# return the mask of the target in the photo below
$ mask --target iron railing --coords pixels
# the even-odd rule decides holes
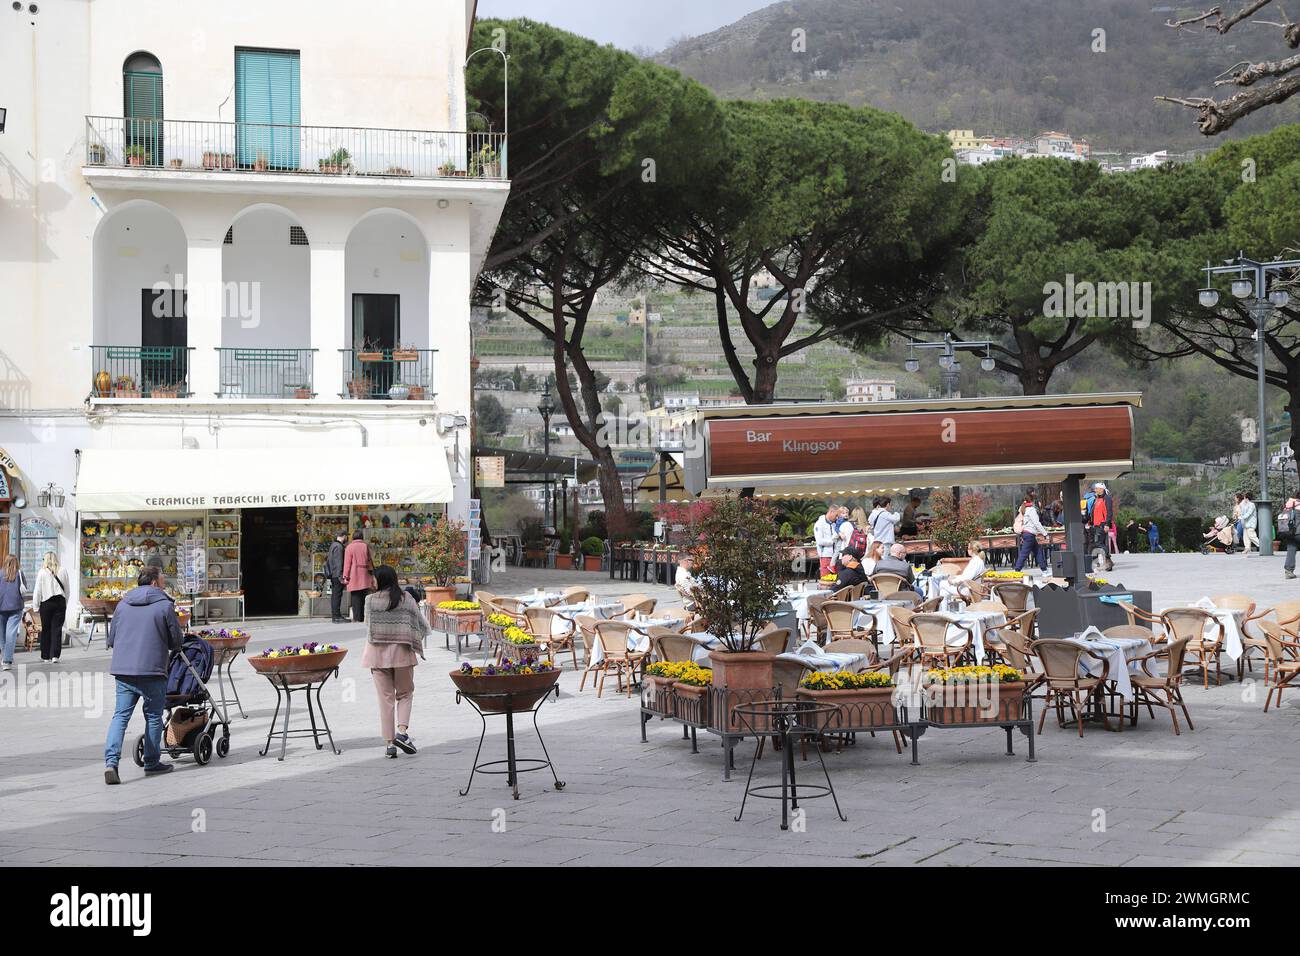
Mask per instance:
[[[190,396],[189,375],[192,348],[173,346],[92,345],[92,394],[96,397],[131,398],[181,398]]]
[[[295,173],[419,179],[466,177],[475,179],[502,180],[507,178],[507,144],[503,133],[298,126],[271,124],[86,116],[86,163],[91,166],[136,167],[201,172]]]
[[[433,397],[433,357],[437,350],[373,350],[341,349],[340,353],[343,369],[344,397],[360,399],[400,399],[427,400]]]
[[[314,397],[313,378],[315,349],[299,348],[257,348],[223,347],[217,349],[219,364],[219,398],[289,398],[308,399]]]

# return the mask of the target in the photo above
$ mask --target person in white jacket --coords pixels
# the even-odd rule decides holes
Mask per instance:
[[[892,499],[883,496],[880,501],[880,509],[874,513],[871,531],[873,541],[880,542],[884,545],[886,550],[895,542],[896,531],[902,520],[902,513],[889,511]]]
[[[1027,497],[1021,507],[1021,533],[1020,548],[1014,569],[1020,572],[1031,557],[1035,558],[1040,568],[1045,574],[1048,570],[1046,552],[1046,532],[1039,517],[1035,501]]]
[[[43,565],[37,576],[31,599],[33,609],[39,613],[41,625],[40,640],[41,661],[59,663],[61,653],[63,629],[65,620],[69,587],[67,572],[61,567],[55,552],[51,551],[44,555]]]
[[[831,504],[823,516],[819,517],[814,526],[813,532],[819,560],[819,577],[824,577],[832,571],[833,564],[837,549],[836,547],[838,539],[835,527],[835,522],[840,509]]]
[[[1249,555],[1252,543],[1258,552],[1259,547],[1258,528],[1258,511],[1250,493],[1244,493],[1240,505],[1239,516],[1242,526],[1242,539],[1243,555]]]

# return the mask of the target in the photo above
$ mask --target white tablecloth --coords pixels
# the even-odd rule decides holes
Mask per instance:
[[[987,628],[999,627],[1006,624],[1006,617],[1003,612],[994,610],[963,610],[958,612],[944,613],[944,617],[952,621],[954,625],[964,625],[969,628],[973,639],[973,647],[977,663],[982,664],[985,658],[984,633]],[[949,631],[947,638],[949,643],[961,643],[965,638],[967,632],[953,625]]]
[[[798,660],[813,666],[819,671],[837,671],[841,670],[857,672],[869,664],[869,655],[862,653],[827,652],[813,641],[807,641],[791,654],[778,655],[778,659]]]
[[[1091,628],[1076,638],[1071,638],[1069,642],[1082,646],[1106,658],[1105,662],[1090,655],[1084,655],[1080,662],[1081,671],[1092,676],[1100,676],[1104,662],[1108,667],[1108,679],[1115,682],[1117,692],[1125,701],[1134,699],[1130,675],[1131,661],[1151,652],[1151,643],[1143,638],[1119,638],[1102,636],[1095,628]]]
[[[1209,612],[1223,627],[1224,637],[1222,649],[1234,662],[1242,655],[1241,628],[1246,613],[1244,609],[1225,609],[1217,608],[1210,599],[1204,597],[1193,605]],[[1205,639],[1215,639],[1218,635],[1219,628],[1207,624],[1205,631]]]
[[[534,592],[519,595],[512,599],[519,601],[523,606],[536,607],[545,607],[547,603],[560,600],[562,596],[560,592]]]

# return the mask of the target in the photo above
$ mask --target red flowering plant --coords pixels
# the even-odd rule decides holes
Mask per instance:
[[[668,503],[656,505],[654,511],[655,518],[663,523],[666,533],[666,540],[669,545],[679,548],[688,549],[694,546],[700,541],[701,525],[713,511],[715,502],[711,499],[684,503]]]

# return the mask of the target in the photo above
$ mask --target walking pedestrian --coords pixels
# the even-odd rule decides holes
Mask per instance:
[[[174,765],[160,763],[163,720],[170,652],[180,649],[183,639],[174,602],[166,592],[165,574],[155,567],[146,566],[137,576],[137,587],[128,592],[118,604],[109,625],[107,645],[112,651],[109,671],[116,679],[116,706],[109,727],[105,748],[105,784],[120,784],[118,769],[125,734],[137,702],[142,702],[145,724],[143,751],[145,775],[154,775],[172,772]]]
[[[1046,554],[1047,535],[1039,517],[1035,500],[1030,492],[1026,497],[1020,508],[1021,527],[1019,552],[1014,567],[1014,571],[1021,571],[1031,557],[1035,559],[1042,571],[1046,573],[1048,569]]]
[[[330,601],[331,605],[331,623],[346,623],[347,619],[343,616],[342,605],[343,594],[345,589],[343,580],[344,557],[346,538],[346,531],[340,530],[331,544],[327,556],[325,569],[331,585]]]
[[[345,549],[341,582],[349,592],[353,624],[364,622],[365,618],[366,596],[374,588],[373,565],[369,549],[361,529],[353,531],[352,540]]]
[[[2,645],[0,652],[0,670],[7,671],[11,669],[24,607],[23,593],[26,588],[26,582],[19,565],[17,557],[11,554],[4,559],[3,569],[0,573],[0,641]]]
[[[1297,547],[1300,542],[1300,499],[1290,497],[1286,502],[1283,510],[1277,517],[1276,539],[1287,548],[1284,564],[1284,578],[1290,580],[1296,577],[1295,570]]]
[[[1258,523],[1258,512],[1252,496],[1248,491],[1241,495],[1239,514],[1241,529],[1241,542],[1243,550],[1243,555],[1249,556],[1252,544],[1259,552]]]
[[[39,613],[41,624],[40,649],[42,661],[58,663],[60,659],[69,585],[66,571],[62,569],[55,552],[51,551],[44,554],[43,565],[37,576],[32,596],[32,605]]]
[[[1164,553],[1164,549],[1161,545],[1160,534],[1157,522],[1152,518],[1145,526],[1139,525],[1139,529],[1146,532],[1148,539],[1150,553]]]
[[[412,596],[399,587],[395,568],[382,565],[374,570],[376,589],[367,599],[366,627],[367,641],[361,665],[370,669],[379,700],[381,731],[384,741],[386,758],[396,758],[399,749],[408,755],[418,752],[409,732],[414,686],[414,670],[423,654],[423,641],[430,631],[426,618]]]
[[[819,560],[819,577],[824,577],[832,572],[836,549],[837,536],[835,529],[835,523],[838,516],[838,508],[833,505],[829,505],[825,514],[818,518],[814,526],[813,532]]]

